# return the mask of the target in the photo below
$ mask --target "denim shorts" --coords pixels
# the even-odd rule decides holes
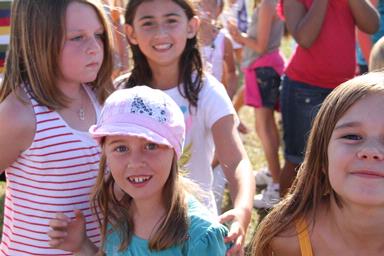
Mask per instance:
[[[274,109],[277,104],[279,99],[279,89],[281,81],[281,79],[278,73],[271,67],[261,67],[255,69],[256,76],[262,102],[263,107]]]
[[[303,161],[306,142],[311,128],[312,122],[324,100],[332,90],[323,88],[292,80],[285,76],[284,76],[282,84],[282,89],[280,97],[281,101],[281,108],[283,127],[283,138],[285,149],[284,153],[285,155],[285,159],[294,164],[299,164]]]

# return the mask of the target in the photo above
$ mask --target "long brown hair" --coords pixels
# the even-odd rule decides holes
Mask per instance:
[[[192,106],[197,107],[198,95],[202,87],[202,75],[203,77],[202,61],[198,46],[197,36],[192,37],[194,38],[188,39],[184,50],[179,61],[179,71],[178,84],[182,84],[182,90],[179,86],[179,91],[183,97],[187,99]],[[125,88],[130,88],[140,84],[145,84],[150,85],[152,78],[152,72],[145,55],[143,54],[138,46],[130,43],[133,61],[133,68],[129,77],[126,81],[122,81]],[[154,1],[152,0],[130,0],[127,5],[125,15],[125,23],[133,26],[133,22],[138,6],[145,1]],[[196,14],[194,7],[188,0],[171,0],[181,7],[185,12],[188,20],[192,19]]]
[[[314,121],[307,144],[304,161],[300,168],[293,184],[288,194],[265,218],[260,224],[252,243],[252,255],[261,256],[272,255],[270,245],[272,239],[290,228],[296,219],[303,217],[308,217],[312,226],[314,224],[315,216],[320,204],[324,202],[329,205],[330,196],[334,198],[339,208],[342,207],[342,202],[330,185],[328,174],[328,145],[335,126],[338,121],[352,105],[367,95],[381,93],[384,97],[384,72],[373,72],[352,79],[342,84],[332,91],[330,95],[325,99]]]
[[[104,101],[113,88],[111,79],[112,69],[112,61],[111,32],[108,23],[101,5],[97,0],[41,0],[37,1],[23,0],[14,0],[12,4],[11,13],[11,32],[9,50],[5,66],[4,80],[0,88],[0,103],[12,92],[16,92],[18,87],[22,84],[28,85],[36,100],[41,104],[49,107],[53,109],[57,109],[65,107],[69,100],[59,89],[56,84],[57,79],[60,75],[60,71],[58,68],[59,58],[63,43],[65,34],[65,17],[67,8],[70,3],[74,1],[92,6],[96,12],[104,28],[103,42],[104,46],[104,59],[95,81],[89,83],[95,91],[100,103]]]
[[[101,248],[103,248],[108,230],[106,229],[110,224],[117,232],[122,241],[119,250],[121,251],[127,248],[131,240],[134,229],[134,225],[132,213],[130,209],[132,202],[132,198],[127,193],[119,200],[113,191],[116,185],[112,175],[106,173],[107,168],[106,163],[106,157],[103,152],[101,159],[99,172],[91,202],[94,210],[96,212],[101,228],[102,244]],[[188,227],[187,204],[185,197],[185,186],[187,185],[179,173],[176,154],[175,153],[170,174],[164,186],[162,195],[163,203],[166,211],[166,215],[161,221],[157,229],[149,239],[149,249],[157,251],[169,248],[169,247],[182,244],[188,237]],[[102,142],[102,148],[104,143],[104,138]]]

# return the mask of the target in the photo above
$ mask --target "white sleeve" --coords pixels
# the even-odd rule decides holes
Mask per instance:
[[[238,118],[235,110],[229,97],[223,84],[222,84],[215,78],[209,74],[205,74],[204,79],[204,84],[198,99],[198,111],[203,111],[204,113],[203,118],[207,128],[211,129],[214,123],[224,116],[230,115],[234,115],[238,123]]]

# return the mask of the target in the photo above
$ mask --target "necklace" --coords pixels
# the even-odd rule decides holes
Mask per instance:
[[[79,120],[84,121],[85,119],[85,108],[83,98],[83,94],[84,93],[80,92],[80,108],[76,111],[74,112],[76,112],[79,119]]]
[[[81,121],[84,121],[85,119],[85,111],[83,107],[84,106],[80,107],[79,111],[78,112],[78,116]]]
[[[82,121],[86,120],[85,119],[85,110],[83,98],[83,94],[81,92],[80,94],[80,98],[81,102],[80,100],[81,104],[80,107],[78,111],[78,118]]]

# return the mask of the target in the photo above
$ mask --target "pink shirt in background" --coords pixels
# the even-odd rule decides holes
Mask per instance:
[[[310,48],[306,49],[298,45],[289,62],[285,72],[290,79],[316,86],[324,88],[334,88],[343,82],[353,77],[355,73],[356,58],[355,55],[355,23],[347,0],[338,0],[336,1],[329,1],[327,11],[324,22],[318,37]],[[314,0],[297,0],[304,4],[308,10]]]

